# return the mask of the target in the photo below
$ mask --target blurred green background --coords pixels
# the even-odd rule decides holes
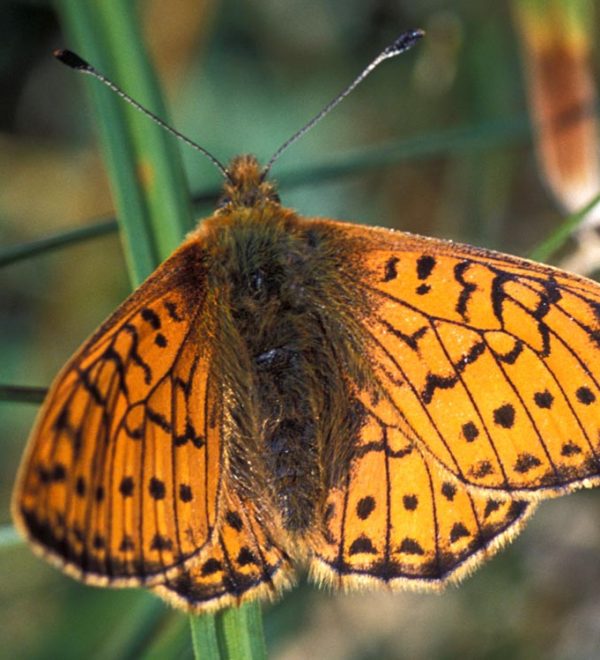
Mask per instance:
[[[176,0],[137,3],[145,38],[166,96],[170,118],[177,128],[225,161],[239,152],[252,152],[264,161],[403,29],[419,26],[429,35],[413,52],[385,64],[318,127],[286,153],[273,170],[284,203],[307,215],[322,215],[461,240],[524,255],[561,223],[561,215],[539,180],[528,125],[523,73],[516,33],[507,4],[483,0],[409,2],[400,0]],[[379,658],[595,658],[600,648],[600,495],[592,490],[543,504],[520,538],[461,585],[439,596],[404,593],[335,594],[317,590],[302,578],[299,587],[265,609],[265,627],[270,657],[288,660],[316,657],[359,660]],[[39,0],[3,1],[0,13],[0,242],[9,246],[111,217],[113,206],[96,139],[95,119],[79,76],[54,62],[51,49],[71,46],[52,3]],[[192,652],[187,618],[145,593],[84,588],[34,557],[23,543],[11,541],[8,527],[0,528],[0,658],[188,658]],[[119,240],[115,233],[3,267],[0,274],[0,383],[47,386],[64,361],[130,290]],[[10,524],[9,500],[15,472],[36,411],[35,405],[0,401],[0,523]],[[201,194],[219,187],[219,173],[199,155],[181,146],[191,191]],[[196,208],[198,218],[211,213],[210,203]]]

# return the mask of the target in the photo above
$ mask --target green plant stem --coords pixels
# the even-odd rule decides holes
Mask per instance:
[[[42,403],[47,393],[47,388],[40,387],[22,386],[0,384],[0,401],[8,401],[20,403],[29,403],[38,405]]]
[[[600,201],[600,192],[585,207],[569,216],[545,239],[532,250],[529,255],[531,259],[539,261],[548,261],[554,253],[560,249],[569,238],[577,227]]]

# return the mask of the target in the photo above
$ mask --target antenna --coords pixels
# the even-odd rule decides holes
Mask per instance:
[[[403,33],[391,44],[382,51],[358,76],[353,82],[335,97],[313,118],[279,147],[268,162],[263,171],[262,176],[266,178],[275,161],[294,143],[309,131],[347,96],[383,61],[397,56],[412,48],[426,33],[420,29],[412,29]]]
[[[192,148],[204,154],[219,170],[226,180],[231,180],[227,170],[216,157],[215,157],[207,150],[191,140],[169,125],[153,113],[145,108],[133,99],[114,83],[91,65],[72,51],[58,49],[53,51],[53,55],[62,63],[79,72],[90,75],[104,84],[132,106],[150,118],[157,124],[164,129]]]

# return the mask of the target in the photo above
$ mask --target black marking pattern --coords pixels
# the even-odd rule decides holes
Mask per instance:
[[[399,261],[397,257],[393,256],[388,259],[385,265],[384,271],[384,275],[382,279],[383,282],[389,282],[397,277],[397,269],[396,267]]]
[[[451,313],[427,314],[427,306],[436,297],[441,255],[426,253],[410,263],[419,284],[409,292],[420,297],[413,304],[374,289],[383,306],[394,303],[395,316],[423,319],[408,328],[386,319],[384,311],[376,309],[379,325],[426,365],[425,342],[435,341],[447,358],[447,371],[426,371],[411,395],[420,415],[429,422],[450,458],[447,466],[430,451],[409,414],[395,400],[385,401],[397,416],[397,425],[380,422],[385,431],[357,448],[355,460],[378,454],[385,496],[365,494],[351,507],[346,498],[342,513],[331,506],[327,517],[342,519],[339,556],[333,564],[338,573],[360,572],[348,557],[366,562],[364,572],[387,580],[400,575],[411,577],[395,554],[421,557],[431,550],[417,534],[391,539],[390,520],[392,505],[403,509],[403,515],[411,519],[427,509],[437,554],[424,569],[425,578],[440,580],[524,517],[528,504],[515,499],[509,509],[504,501],[489,498],[478,515],[473,506],[475,525],[458,520],[443,528],[438,513],[465,496],[464,484],[474,479],[504,474],[504,490],[512,486],[507,476],[534,474],[543,466],[546,471],[535,487],[579,482],[584,476],[598,476],[597,433],[589,434],[588,416],[595,408],[599,390],[597,372],[582,359],[582,340],[572,345],[556,331],[556,316],[568,317],[569,298],[578,297],[583,305],[586,288],[574,278],[570,289],[550,275],[531,269],[524,274],[511,271],[491,255],[488,263],[464,258],[455,263],[452,271],[457,295],[451,302],[463,322],[462,326]],[[191,395],[198,358],[196,354],[191,371],[172,369],[172,376],[164,377],[141,347],[144,340],[152,343],[161,355],[172,348],[165,327],[183,322],[189,313],[180,303],[150,301],[147,306],[135,311],[97,354],[98,358],[73,367],[74,390],[86,392],[89,404],[77,419],[67,397],[52,426],[51,443],[66,440],[85,456],[85,438],[77,437],[77,429],[98,425],[98,451],[94,456],[94,476],[115,462],[115,451],[109,442],[114,429],[107,414],[119,396],[125,399],[129,417],[121,419],[118,430],[137,443],[129,443],[129,450],[148,456],[166,440],[173,457],[193,447],[202,451],[202,459],[208,464],[207,437],[218,424],[221,412],[215,400],[207,401],[204,429],[189,420],[182,424],[181,410]],[[37,518],[25,509],[22,514],[33,535],[72,563],[83,560],[83,571],[118,576],[133,570],[148,575],[160,573],[172,562],[166,554],[180,551],[179,534],[193,534],[193,530],[175,528],[173,533],[148,534],[142,521],[134,539],[117,528],[123,552],[139,552],[129,566],[106,554],[106,547],[114,547],[110,523],[100,530],[103,511],[119,498],[150,497],[157,521],[168,498],[176,501],[175,520],[181,504],[196,506],[192,484],[177,482],[172,474],[152,471],[152,461],[133,474],[120,474],[114,483],[97,477],[87,482],[75,468],[60,461],[62,454],[55,449],[35,469],[41,488],[58,488],[69,482],[73,495],[66,507],[84,507],[80,525],[62,537],[55,531],[69,525],[68,512],[51,512],[56,518]],[[200,570],[206,576],[222,571],[228,592],[242,594],[249,583],[231,567],[263,566],[261,581],[272,574],[273,567],[266,564],[255,546],[243,546],[230,557],[223,547],[223,559],[206,559]],[[465,377],[467,367],[483,357],[497,369],[498,379],[511,396],[495,401],[491,411],[481,411]],[[451,343],[440,331],[441,324],[456,325],[456,336],[475,314],[483,289],[474,283],[477,273],[470,268],[486,269],[491,288],[489,327],[469,327],[462,356],[445,345]],[[455,433],[448,442],[432,404],[441,392],[459,386],[471,397],[472,408],[458,418]],[[429,504],[419,493],[395,492],[392,499],[392,473],[419,456],[432,488]],[[575,418],[573,439],[564,438],[553,453],[545,446],[540,420],[560,406]],[[525,423],[539,441],[530,451],[518,451],[508,465],[494,447],[496,433],[508,434]],[[408,392],[415,379],[386,353],[388,373],[376,372],[382,386],[376,395],[383,398],[389,381]],[[600,302],[586,301],[591,317],[571,315],[574,329],[599,345]],[[529,390],[514,378],[514,366],[528,360],[546,369],[546,380]],[[491,458],[461,466],[454,441],[492,448]],[[577,378],[568,382],[554,374],[554,357],[560,350],[577,369]],[[397,281],[405,260],[391,256],[378,273],[379,283]],[[142,400],[131,401],[126,371],[136,368],[148,389]],[[233,511],[219,511],[219,521],[238,534],[247,532],[239,515]],[[502,332],[513,340],[503,352],[494,349],[487,333]],[[351,516],[370,523],[347,538],[343,522]],[[368,525],[387,514],[387,536],[372,534]],[[584,452],[589,457],[583,469],[579,463],[569,472],[556,460],[562,457],[573,462]],[[71,536],[97,551],[94,556],[76,555]],[[510,323],[517,310],[530,326],[527,337]],[[188,574],[183,571],[178,583],[180,592],[195,593]],[[169,397],[180,406],[179,414],[158,404]],[[456,553],[441,553],[442,542],[457,545]],[[134,414],[138,404],[144,407],[141,415]],[[444,482],[436,470],[451,479]],[[92,499],[103,506],[94,509]],[[404,445],[396,439],[403,434]]]
[[[600,393],[600,376],[593,373],[583,353],[586,341],[600,346],[600,291],[593,291],[593,285],[559,272],[555,275],[546,269],[505,256],[453,245],[449,254],[434,254],[434,267],[447,258],[459,289],[449,296],[447,305],[440,295],[422,300],[410,296],[408,285],[406,298],[393,294],[394,289],[370,287],[370,292],[380,300],[378,334],[372,333],[373,342],[388,364],[379,372],[384,390],[394,382],[405,383],[422,409],[445,452],[442,462],[454,475],[469,482],[485,480],[499,488],[550,489],[567,484],[578,484],[587,476],[600,479],[599,429],[590,433],[579,410],[595,404]],[[451,390],[458,387],[470,400],[469,420],[463,423],[460,435],[468,442],[478,439],[490,454],[490,458],[471,465],[457,457],[453,447],[455,431],[450,435],[437,407],[430,413],[423,407],[433,403],[439,390]],[[555,409],[558,404],[565,410],[561,415],[570,415],[577,440],[573,446],[581,448],[583,442],[590,457],[588,461],[566,463],[563,459],[573,457],[568,439],[561,445],[553,441],[556,430],[545,440],[543,410]],[[533,436],[530,443],[541,451],[532,453],[544,468],[534,472],[528,461],[505,458],[496,437],[499,430],[514,432],[517,444],[523,443],[516,434]],[[466,367],[483,358],[486,364],[489,388],[497,389],[489,374],[491,369],[505,393],[491,412],[479,406],[480,395]],[[394,335],[408,345],[416,324],[427,334],[415,356],[404,362],[395,354],[392,342],[386,338]],[[445,353],[449,369],[430,368],[423,376],[413,377],[411,361],[420,360],[426,365],[434,334],[437,349]],[[431,276],[430,248],[428,244],[422,247],[425,256],[414,256],[418,279]],[[581,384],[570,385],[559,374],[568,367]],[[516,369],[531,371],[535,381],[515,380]],[[470,346],[460,359],[456,357],[456,349],[461,343]],[[397,282],[402,282],[409,269],[398,270]],[[577,343],[566,332],[567,324],[571,325]],[[406,260],[400,250],[401,264],[410,264],[413,254]],[[486,324],[483,313],[489,306],[491,313]],[[536,474],[532,482],[518,477]],[[595,368],[598,372],[598,355],[594,354]],[[435,313],[427,313],[430,300]],[[411,321],[404,326],[404,314]],[[414,384],[424,379],[416,390]]]
[[[194,428],[202,417],[198,411],[197,394],[206,375],[196,375],[200,358],[212,349],[207,341],[200,346],[187,341],[198,328],[197,320],[203,309],[204,277],[196,262],[186,269],[158,270],[80,350],[55,386],[52,416],[41,420],[44,443],[35,447],[41,472],[34,483],[31,471],[23,485],[21,515],[32,536],[66,563],[91,576],[105,576],[109,582],[130,576],[142,581],[149,580],[198,551],[210,532],[209,521],[214,515],[203,498],[193,498],[193,488],[203,480],[209,453],[204,436]],[[182,438],[195,450],[199,449],[197,471],[186,484],[177,483],[172,475],[181,460],[186,460],[188,449],[182,449],[182,458],[176,458],[173,448]],[[178,518],[186,510],[196,517],[198,529],[180,528]],[[187,277],[194,283],[184,299],[179,288]],[[45,497],[39,495],[42,479]]]

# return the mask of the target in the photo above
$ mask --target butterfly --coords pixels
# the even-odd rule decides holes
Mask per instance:
[[[240,156],[227,166],[222,196],[217,208],[84,344],[57,376],[41,409],[22,462],[13,499],[14,520],[36,551],[67,573],[89,584],[119,587],[145,586],[176,607],[197,613],[277,595],[293,583],[296,567],[306,565],[314,581],[342,589],[385,586],[394,589],[438,590],[468,574],[518,533],[540,500],[596,485],[600,479],[600,286],[591,280],[515,257],[452,242],[321,218],[306,218],[285,207],[254,156]]]

